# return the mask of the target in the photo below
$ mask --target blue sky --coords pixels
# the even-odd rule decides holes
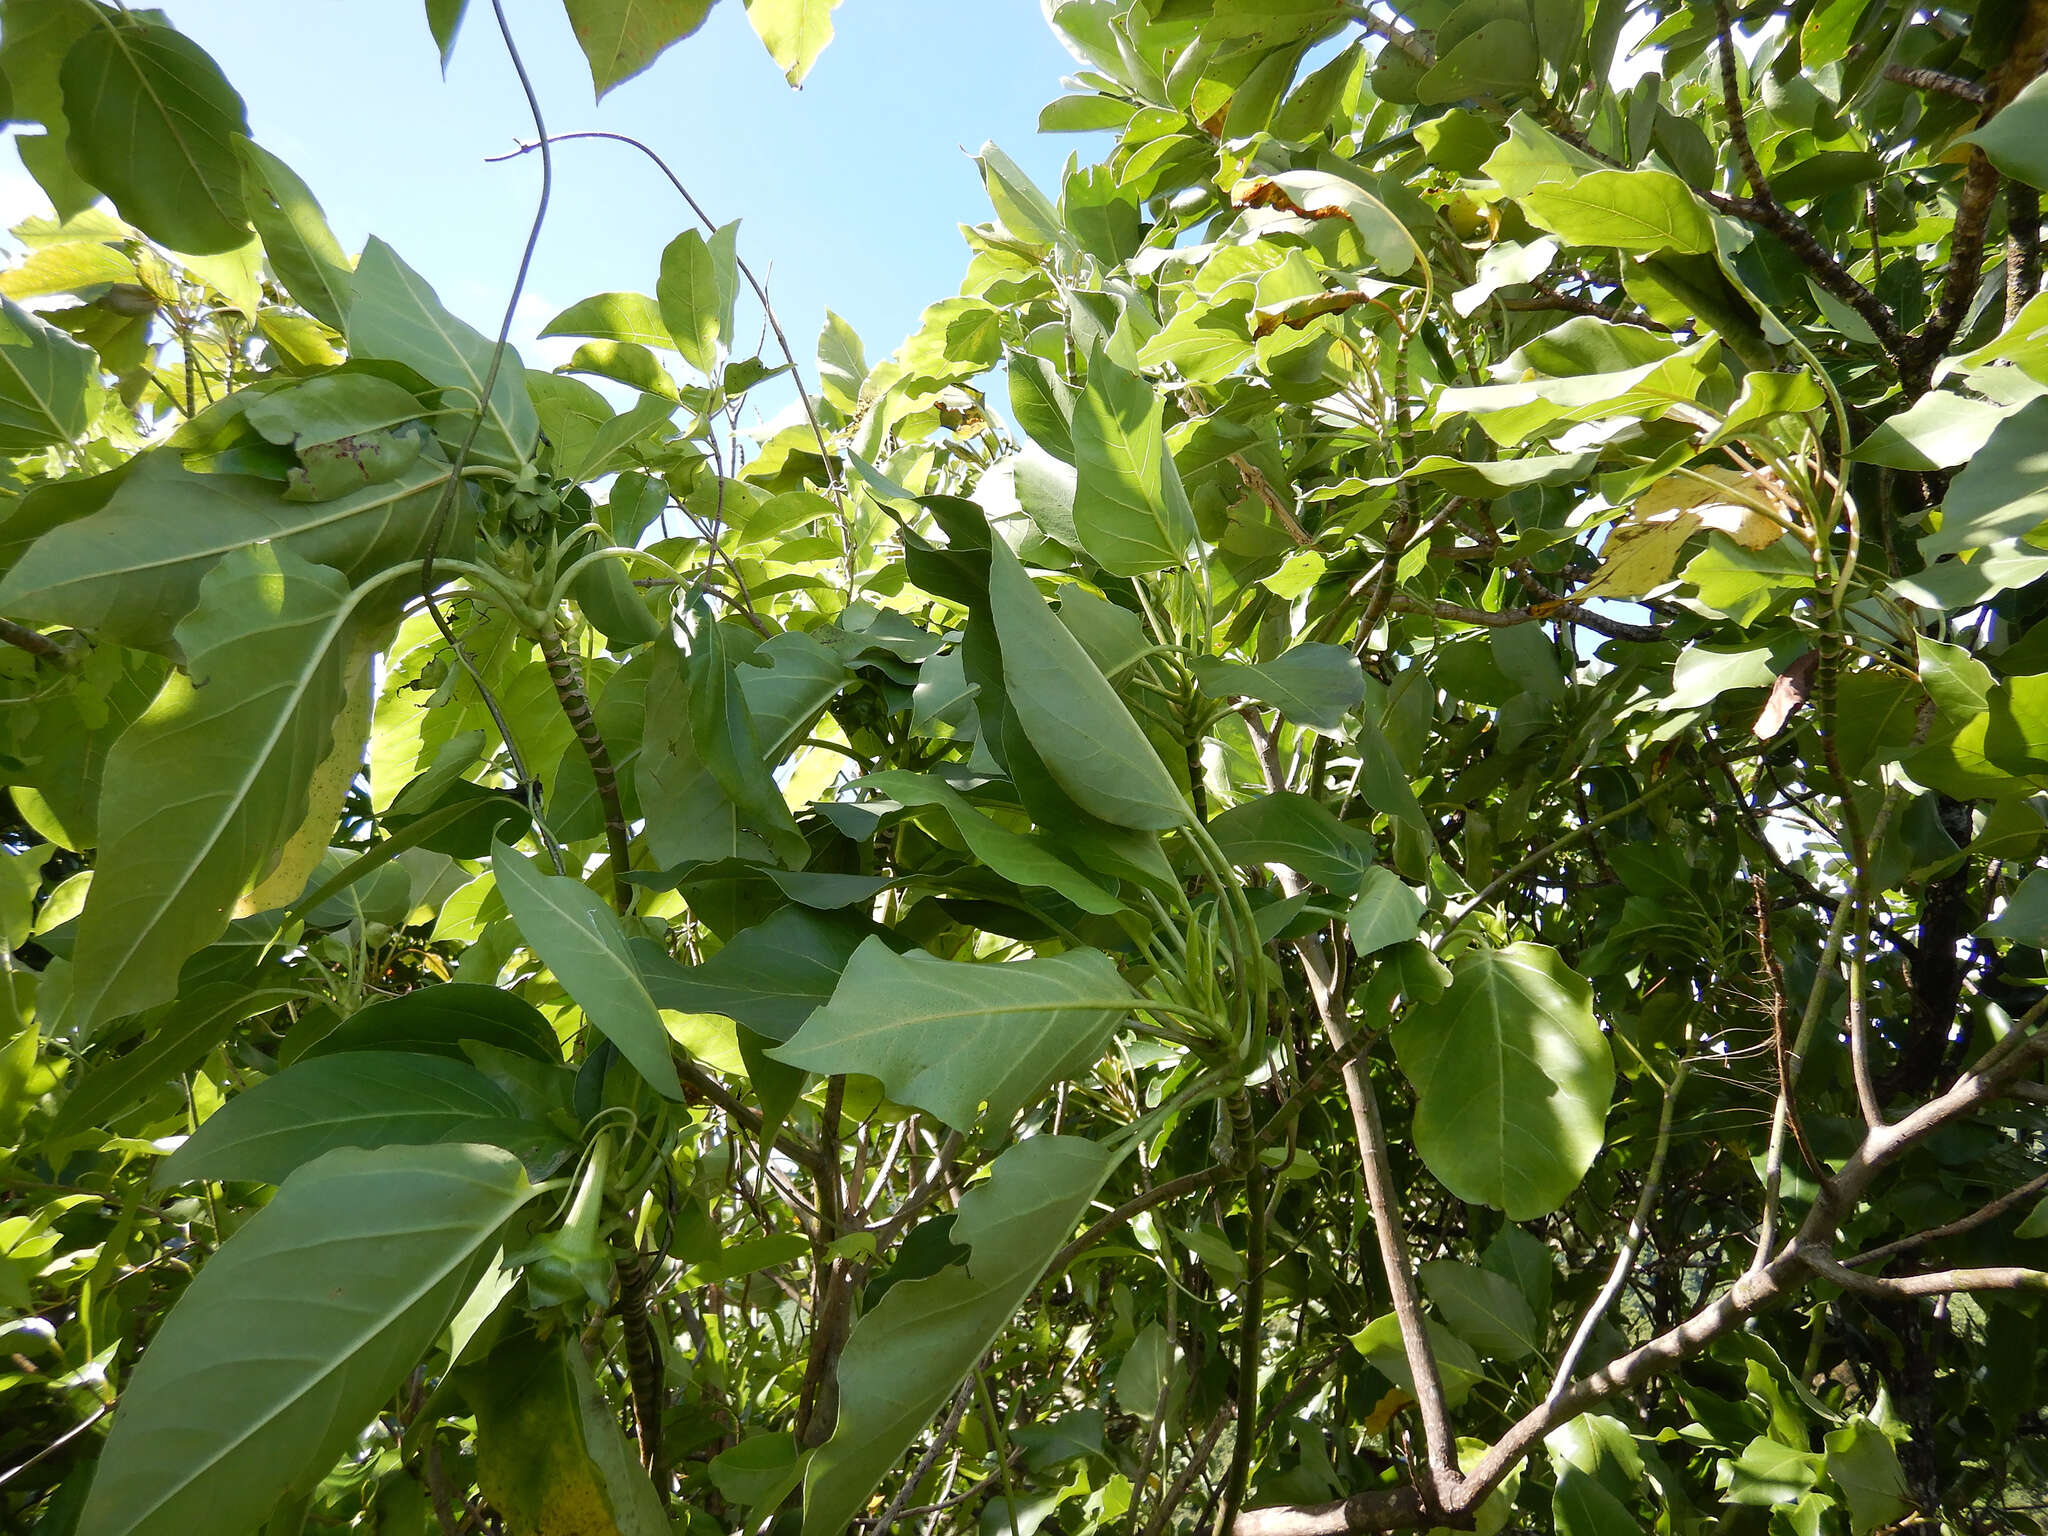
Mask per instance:
[[[807,366],[828,305],[860,329],[872,362],[893,350],[926,304],[954,293],[968,258],[956,226],[991,216],[969,153],[992,138],[1053,191],[1068,153],[1095,158],[1106,138],[1036,135],[1036,114],[1076,65],[1047,28],[1036,0],[849,0],[836,12],[838,34],[801,91],[791,91],[751,31],[740,0],[721,0],[703,29],[594,106],[590,79],[558,0],[507,0],[506,8],[553,132],[597,128],[640,136],[664,155],[716,220],[741,219],[741,252],[769,281],[790,340]],[[246,100],[253,134],[309,181],[351,251],[372,231],[391,242],[467,320],[494,331],[508,293],[540,178],[537,156],[495,167],[484,162],[533,133],[486,0],[473,0],[445,83],[417,0],[155,0],[173,22],[211,52]],[[690,221],[687,209],[641,155],[615,143],[559,146],[555,198],[515,335],[532,366],[563,361],[568,347],[530,345],[546,318],[589,292],[653,288],[661,248]],[[5,184],[8,222],[35,210],[15,178]]]

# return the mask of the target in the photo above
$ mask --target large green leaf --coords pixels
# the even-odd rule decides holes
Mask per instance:
[[[572,878],[541,873],[532,862],[501,842],[494,844],[492,866],[502,898],[525,943],[550,970],[594,1027],[610,1041],[654,1089],[673,1100],[682,1096],[669,1041],[658,1010],[632,958],[619,919],[587,886]]]
[[[88,420],[88,386],[93,383],[97,365],[93,351],[8,299],[0,299],[0,452],[24,453],[48,446],[73,443],[84,433]]]
[[[1143,376],[1124,370],[1099,349],[1091,359],[1086,388],[1074,402],[1072,432],[1077,475],[1073,510],[1074,524],[1085,552],[1106,570],[1121,576],[1136,576],[1185,564],[1199,536],[1184,488],[1164,441],[1162,400]]]
[[[244,103],[203,49],[170,27],[126,14],[117,22],[102,13],[103,24],[89,29],[67,53],[60,73],[71,163],[86,180],[105,191],[125,218],[159,242],[183,253],[208,254],[237,249],[250,238],[236,137],[248,133]]]
[[[247,138],[237,138],[236,146],[243,163],[246,204],[274,273],[295,302],[337,332],[345,329],[352,287],[352,269],[315,196],[290,167]]]
[[[69,624],[122,643],[175,654],[174,628],[198,603],[203,580],[225,555],[261,542],[359,581],[417,557],[423,546],[435,493],[448,477],[449,465],[423,458],[386,483],[366,486],[330,501],[286,501],[275,482],[242,476],[190,474],[166,454],[123,482],[102,509],[52,529],[32,545],[0,583],[0,611],[20,619]]]
[[[684,1013],[713,1013],[728,1017],[769,1039],[786,1042],[829,997],[871,926],[790,906],[735,934],[727,944],[700,964],[683,967],[656,945],[636,941],[632,948],[651,995],[660,1007]]]
[[[1435,1260],[1420,1265],[1418,1273],[1427,1293],[1450,1328],[1485,1357],[1512,1361],[1538,1353],[1544,1340],[1539,1323],[1520,1289],[1513,1281],[1484,1269],[1452,1260]]]
[[[1001,647],[1003,678],[1008,700],[1031,743],[1062,790],[1087,812],[1113,824],[1144,830],[1162,830],[1185,824],[1191,813],[1157,753],[1080,643],[1056,618],[1005,544],[997,540],[991,551],[988,606]]]
[[[1108,914],[1123,909],[1123,903],[1063,860],[1043,842],[1005,827],[973,805],[964,795],[934,776],[891,770],[866,776],[859,784],[877,790],[903,806],[937,808],[945,813],[978,863],[1017,885],[1049,889],[1090,913]]]
[[[827,1005],[813,1013],[792,1039],[771,1053],[776,1059],[823,1074],[857,1072],[878,1078],[893,1101],[929,1111],[963,1132],[979,1123],[984,1102],[989,1124],[1001,1127],[1051,1083],[1083,1073],[1098,1058],[1114,1029],[1138,1000],[1107,955],[1092,949],[1009,963],[943,962],[920,952],[899,956],[878,938],[870,938],[855,952]]]
[[[543,1062],[559,1063],[563,1056],[553,1028],[533,1005],[498,987],[459,982],[424,987],[374,1003],[354,1013],[302,1053],[305,1058],[357,1051],[391,1051],[432,1054],[452,1060],[467,1060],[462,1043],[474,1041]]]
[[[801,868],[809,852],[772,770],[790,744],[775,731],[773,705],[763,710],[770,718],[758,724],[742,672],[760,670],[736,666],[728,659],[722,627],[711,618],[707,605],[700,604],[692,611],[689,628],[690,647],[685,663],[690,749],[746,830],[761,838],[779,861],[792,868]],[[802,700],[794,714],[786,711],[779,718],[790,719],[812,710],[808,669],[799,668],[795,687]],[[757,688],[779,681],[772,672],[759,676]]]
[[[482,407],[485,415],[470,454],[475,461],[517,468],[534,452],[539,432],[537,416],[525,390],[524,371],[516,351],[506,346],[486,407],[483,388],[493,364],[495,342],[446,310],[425,280],[380,239],[372,235],[355,270],[346,332],[351,356],[402,363],[445,392],[445,402],[456,414],[443,419],[439,430],[444,442],[458,443],[468,434],[469,418]]]
[[[1930,563],[1943,555],[1985,548],[2025,538],[2048,520],[2048,398],[2037,398],[1995,425],[1986,440],[1955,477],[1942,504],[1940,528],[1920,540],[1920,551]]]
[[[2037,188],[2048,188],[2048,79],[2035,78],[1986,124],[1959,138],[1960,143],[1975,144],[2001,173]]]
[[[1628,251],[1668,251],[1695,254],[1715,251],[1712,217],[1683,180],[1665,171],[1597,170],[1570,181],[1551,182],[1522,194],[1518,200],[1531,221],[1573,244],[1609,246]]]
[[[1251,799],[1218,815],[1210,824],[1210,832],[1230,861],[1251,869],[1275,863],[1342,894],[1353,893],[1372,864],[1374,844],[1369,830],[1341,822],[1327,807],[1306,795],[1282,792]]]
[[[1326,731],[1337,731],[1345,715],[1363,703],[1365,695],[1364,677],[1359,662],[1346,647],[1311,642],[1294,647],[1269,663],[1239,665],[1207,656],[1195,659],[1194,674],[1203,692],[1213,697],[1245,696],[1273,707],[1292,723]]]
[[[268,868],[305,816],[313,771],[328,752],[344,693],[350,630],[360,597],[339,574],[271,545],[255,545],[226,556],[201,585],[199,606],[176,630],[188,662],[111,751],[105,768],[96,877],[78,926],[73,1007],[83,1029],[172,998],[183,961],[224,932],[234,905]]]
[[[533,1193],[515,1157],[494,1147],[454,1145],[335,1151],[300,1170],[204,1265],[165,1320],[124,1387],[77,1536],[245,1536],[259,1527],[282,1497],[309,1495],[434,1341],[496,1247],[498,1233]]]
[[[695,32],[704,22],[716,0],[566,0],[567,17],[590,68],[596,96],[601,100],[613,87],[647,69],[664,50]]]
[[[831,13],[840,0],[746,0],[747,18],[792,87],[800,87],[812,66],[834,35]]]
[[[857,1322],[840,1359],[838,1427],[813,1460],[806,1475],[803,1536],[837,1536],[1029,1295],[1114,1165],[1115,1155],[1102,1146],[1075,1137],[1036,1136],[1013,1147],[994,1160],[987,1183],[977,1184],[961,1201],[951,1240],[970,1249],[966,1264],[892,1286],[880,1304]]]
[[[339,1147],[368,1148],[456,1141],[497,1144],[519,1114],[513,1099],[474,1066],[436,1056],[392,1051],[355,1051],[299,1062],[234,1096],[202,1124],[157,1170],[158,1184],[172,1185],[198,1179],[217,1181],[240,1180],[280,1184],[303,1164]]]
[[[1419,1095],[1413,1127],[1416,1148],[1431,1172],[1461,1199],[1500,1208],[1513,1222],[1535,1219],[1558,1209],[1599,1153],[1615,1078],[1611,1050],[1591,1011],[1591,987],[1547,947],[1522,942],[1502,949],[1477,949],[1459,961],[1451,987],[1437,1002],[1415,999],[1393,1028],[1399,1064]]]

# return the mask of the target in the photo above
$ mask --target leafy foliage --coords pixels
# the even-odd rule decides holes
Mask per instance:
[[[2048,1287],[2048,470],[2048,299],[2039,292],[2048,3],[1928,12],[1881,0],[1710,5],[1532,0],[1058,0],[1046,18],[1078,64],[1044,129],[1109,135],[1044,188],[991,143],[964,281],[886,358],[833,315],[811,360],[793,355],[732,223],[686,229],[647,261],[647,291],[591,294],[546,327],[580,344],[550,373],[456,314],[381,240],[352,258],[211,61],[156,14],[74,0],[0,0],[0,68],[24,166],[51,198],[0,277],[0,1356],[0,1529],[56,1535],[894,1530],[1303,1536],[1362,1530],[1855,1536],[1907,1526],[2033,1532],[2048,1478],[2038,1294]],[[708,18],[706,0],[568,0],[597,94],[668,59]],[[793,85],[832,38],[833,0],[746,0],[748,20]],[[416,46],[517,48],[516,32],[430,0]]]

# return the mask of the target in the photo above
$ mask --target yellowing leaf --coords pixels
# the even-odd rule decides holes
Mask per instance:
[[[800,87],[809,71],[834,35],[831,14],[840,0],[747,0],[747,15],[756,32],[792,87]]]

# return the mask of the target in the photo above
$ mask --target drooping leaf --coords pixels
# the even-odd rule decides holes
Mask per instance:
[[[994,1160],[987,1183],[977,1185],[961,1201],[951,1240],[970,1249],[967,1263],[891,1287],[884,1299],[857,1322],[841,1357],[839,1416],[834,1433],[815,1455],[805,1479],[803,1536],[837,1536],[973,1366],[1031,1291],[1111,1170],[1115,1154],[1080,1137],[1036,1136],[1013,1147]]]
[[[1086,388],[1074,402],[1072,428],[1077,477],[1074,498],[1074,523],[1083,548],[1102,568],[1120,576],[1136,576],[1184,564],[1198,538],[1195,519],[1164,439],[1162,401],[1143,376],[1126,371],[1099,349],[1091,361]]]
[[[656,348],[670,348],[674,344],[663,322],[658,302],[643,294],[628,292],[608,292],[590,296],[568,307],[549,321],[538,334],[543,337],[564,336],[586,337]]]
[[[647,69],[663,51],[699,30],[716,0],[566,0],[566,7],[573,32],[589,66],[596,96],[600,101],[615,86]]]
[[[1365,871],[1346,920],[1354,952],[1363,957],[1416,937],[1427,905],[1421,893],[1404,883],[1393,871],[1377,865]]]
[[[167,25],[126,14],[87,29],[65,56],[61,74],[68,153],[79,174],[109,195],[124,218],[171,249],[203,255],[235,249],[248,240],[248,218],[236,137],[248,133],[243,101],[204,49]]]
[[[1208,830],[1231,862],[1250,868],[1277,863],[1308,879],[1345,895],[1357,890],[1373,859],[1373,841],[1369,832],[1342,822],[1323,804],[1305,795],[1282,792],[1252,798],[1214,817]]]
[[[168,1536],[202,1530],[242,1536],[257,1529],[282,1497],[309,1495],[432,1343],[497,1246],[498,1233],[533,1193],[515,1157],[494,1147],[452,1145],[335,1151],[303,1168],[206,1263],[163,1322],[124,1389],[78,1529],[79,1536]]]
[[[1513,1221],[1530,1220],[1556,1210],[1575,1188],[1601,1147],[1615,1077],[1611,1051],[1591,1012],[1591,988],[1548,947],[1520,942],[1502,949],[1477,948],[1458,963],[1451,988],[1438,1001],[1415,1000],[1393,1028],[1398,1063],[1418,1093],[1414,1130],[1416,1148],[1431,1171],[1460,1198],[1500,1208]]]
[[[234,904],[266,870],[304,818],[312,772],[328,750],[345,689],[344,666],[359,596],[338,573],[271,545],[255,545],[226,556],[201,584],[199,606],[176,630],[188,670],[172,677],[149,710],[115,745],[106,763],[97,878],[79,922],[73,1006],[84,1029],[173,997],[180,965],[225,930]]]
[[[442,418],[438,429],[444,442],[459,443],[468,435],[469,418],[481,409],[484,419],[471,450],[473,460],[517,469],[532,455],[538,438],[538,421],[524,385],[524,371],[516,351],[507,344],[501,355],[494,341],[448,311],[425,280],[380,239],[372,235],[355,270],[346,330],[351,356],[402,363],[442,390],[457,414]],[[484,386],[496,362],[496,373],[486,403]]]
[[[159,1167],[156,1180],[166,1187],[196,1179],[280,1184],[301,1166],[338,1147],[368,1148],[459,1141],[498,1145],[507,1123],[517,1121],[517,1105],[473,1065],[435,1056],[389,1051],[353,1051],[296,1063],[231,1098]]]
[[[619,919],[587,886],[572,878],[543,873],[509,846],[494,844],[492,866],[502,897],[526,945],[543,961],[589,1020],[656,1091],[673,1100],[682,1096],[669,1041],[657,1008],[631,956]]]
[[[980,1106],[986,1102],[988,1122],[1000,1127],[1052,1083],[1081,1073],[1096,1060],[1119,1021],[1137,1000],[1107,955],[1093,949],[1000,964],[941,961],[920,953],[898,955],[879,939],[869,938],[854,954],[827,1005],[813,1013],[792,1039],[771,1053],[776,1059],[823,1074],[859,1072],[879,1079],[894,1101],[927,1110],[963,1132],[980,1123]]]
[[[1141,830],[1164,830],[1184,823],[1191,813],[1156,752],[1081,645],[1051,612],[1013,555],[999,541],[992,551],[989,579],[989,609],[1002,648],[1003,680],[1010,706],[1054,779],[1085,810],[1108,822]]]

